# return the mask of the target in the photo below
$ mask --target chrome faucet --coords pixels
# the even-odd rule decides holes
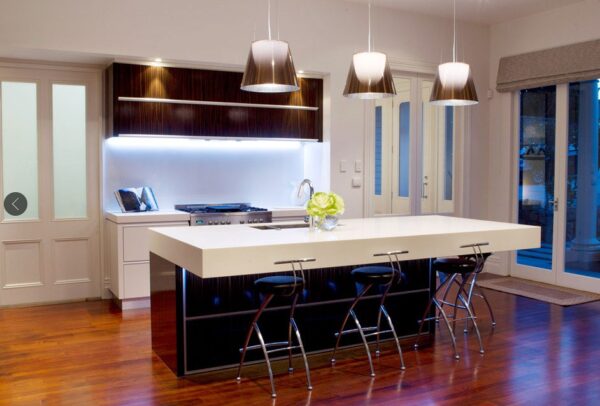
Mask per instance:
[[[309,199],[313,199],[312,198],[314,194],[314,188],[310,179],[304,179],[300,184],[298,188],[298,191],[297,196],[299,199],[302,195],[302,192],[305,185],[309,185]],[[313,230],[315,226],[315,221],[313,217],[311,216],[306,216],[305,219],[305,223],[308,223],[311,230]]]
[[[300,184],[298,188],[298,191],[297,195],[299,199],[300,198],[302,194],[303,187],[306,185],[310,186],[309,187],[309,199],[311,199],[313,197],[314,193],[314,188],[310,179],[304,179]]]

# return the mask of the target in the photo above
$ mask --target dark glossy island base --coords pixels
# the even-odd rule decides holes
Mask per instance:
[[[253,281],[267,274],[218,278],[203,279],[152,253],[150,259],[151,289],[152,347],[156,354],[179,376],[228,368],[236,365],[239,361],[239,349],[242,345],[246,330],[261,300],[253,287]],[[296,312],[296,318],[307,353],[316,353],[332,349],[335,343],[334,335],[356,293],[356,288],[349,274],[354,266],[309,270],[305,272],[306,284]],[[387,298],[386,305],[400,338],[416,334],[419,322],[432,291],[434,279],[431,274],[430,260],[404,261],[401,267],[407,279],[401,284],[396,284]],[[260,328],[268,341],[285,340],[287,335],[287,322],[290,300],[285,298],[276,298],[269,306],[260,320]],[[363,325],[374,325],[379,301],[377,296],[369,296],[359,304],[356,315],[364,321]],[[360,337],[351,335],[343,337],[342,346],[358,345]],[[262,360],[262,353],[258,351],[248,352],[247,358],[249,362]],[[430,335],[433,331],[433,323],[429,323]]]

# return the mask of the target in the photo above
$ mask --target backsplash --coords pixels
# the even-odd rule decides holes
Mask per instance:
[[[106,140],[104,151],[104,208],[108,211],[120,211],[113,191],[125,187],[149,186],[153,188],[160,209],[171,210],[175,204],[198,203],[246,202],[265,207],[288,207],[294,205],[293,190],[305,176],[305,164],[310,161],[310,174],[317,173],[312,163],[321,161],[316,155],[320,155],[321,145],[307,145],[294,141],[223,141],[191,139],[141,138],[120,137]]]

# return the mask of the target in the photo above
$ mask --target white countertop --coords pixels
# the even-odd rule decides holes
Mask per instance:
[[[339,226],[331,232],[311,231],[305,228],[278,230],[259,230],[247,225],[235,225],[204,227],[169,227],[150,229],[150,251],[204,278],[286,271],[289,266],[273,265],[275,261],[312,257],[318,261],[305,264],[307,269],[383,262],[381,257],[372,257],[376,253],[397,250],[409,250],[401,259],[419,259],[472,253],[471,249],[459,249],[461,245],[488,241],[487,252],[509,251],[519,249],[540,247],[540,227],[442,216],[407,216],[352,219],[342,219]]]
[[[161,210],[159,211],[137,212],[124,213],[120,212],[105,212],[105,218],[117,224],[145,223],[189,221],[190,217],[189,213],[174,210],[170,211],[165,211]]]

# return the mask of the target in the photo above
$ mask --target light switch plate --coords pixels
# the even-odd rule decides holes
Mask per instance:
[[[358,188],[362,187],[362,178],[360,177],[353,177],[352,180],[352,187],[354,188]]]
[[[363,170],[363,164],[361,160],[355,160],[354,165],[354,169],[355,173],[361,173]]]
[[[343,173],[347,172],[347,161],[345,160],[340,160],[339,165],[339,170],[342,174]]]

